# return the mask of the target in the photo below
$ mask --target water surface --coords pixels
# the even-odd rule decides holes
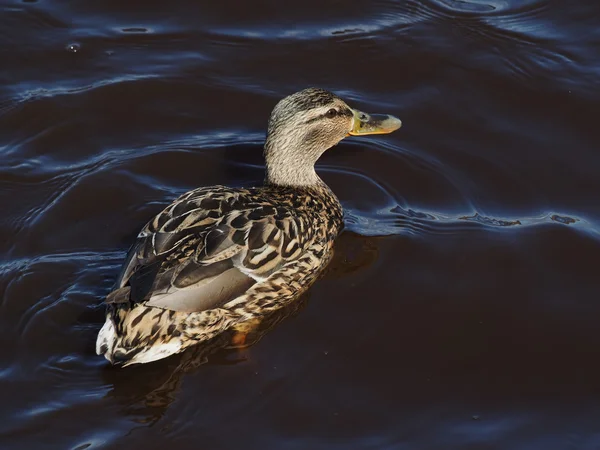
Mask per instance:
[[[375,449],[600,449],[600,377],[598,319],[600,315],[600,160],[597,106],[599,101],[600,4],[596,1],[520,0],[305,1],[283,6],[282,2],[151,2],[0,1],[0,230],[4,238],[0,243],[0,448],[156,448],[167,445],[180,448]],[[310,85],[331,89],[361,110],[394,114],[403,119],[404,128],[389,136],[346,140],[323,157],[317,170],[345,205],[347,227],[326,277],[294,306],[270,318],[247,349],[228,349],[226,335],[205,346],[151,365],[115,370],[94,353],[94,340],[103,320],[102,298],[109,292],[131,241],[145,222],[182,192],[205,184],[251,186],[263,180],[261,150],[269,112],[280,98]]]

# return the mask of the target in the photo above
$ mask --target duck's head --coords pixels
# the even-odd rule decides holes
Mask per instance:
[[[268,128],[268,134],[264,152],[267,170],[266,181],[271,184],[304,186],[317,184],[321,181],[314,171],[315,163],[323,153],[346,137],[390,133],[401,127],[401,120],[389,115],[370,115],[349,107],[341,98],[327,91],[316,88],[308,88],[282,99],[275,107],[271,115]]]

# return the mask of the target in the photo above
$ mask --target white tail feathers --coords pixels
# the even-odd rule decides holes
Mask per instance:
[[[180,352],[184,347],[180,339],[171,339],[171,341],[164,343],[156,343],[143,349],[139,348],[125,348],[121,346],[122,339],[118,336],[116,328],[110,314],[108,314],[105,323],[99,332],[96,344],[96,351],[98,355],[104,355],[107,360],[113,364],[120,364],[124,367],[133,364],[139,364],[146,363],[158,360]]]

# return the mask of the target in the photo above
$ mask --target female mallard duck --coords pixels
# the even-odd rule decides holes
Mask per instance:
[[[251,188],[203,187],[182,195],[143,228],[132,247],[113,291],[106,298],[108,309],[105,323],[98,335],[96,350],[114,364],[148,363],[182,351],[187,347],[205,341],[226,330],[260,317],[293,301],[316,280],[331,258],[334,241],[343,227],[342,207],[334,194],[315,172],[314,165],[322,154],[347,136],[389,133],[401,127],[401,121],[391,116],[371,116],[351,108],[336,95],[321,89],[309,88],[284,98],[275,107],[270,118],[264,152],[266,163],[266,178],[264,187]]]

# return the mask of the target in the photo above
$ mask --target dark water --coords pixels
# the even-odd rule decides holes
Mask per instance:
[[[190,2],[4,0],[0,2],[0,255],[0,448],[21,449],[152,448],[400,449],[600,449],[600,153],[599,149],[600,3],[595,0],[532,0],[318,1]],[[282,96],[311,85],[332,89],[361,110],[395,114],[404,120],[404,128],[391,136],[347,140],[324,156],[318,170],[347,207],[347,227],[328,275],[291,310],[282,311],[252,337],[256,344],[246,349],[227,349],[226,335],[206,346],[154,364],[113,370],[92,348],[103,318],[102,300],[114,282],[126,250],[142,225],[180,193],[204,184],[254,185],[262,180],[261,146],[270,109]]]

